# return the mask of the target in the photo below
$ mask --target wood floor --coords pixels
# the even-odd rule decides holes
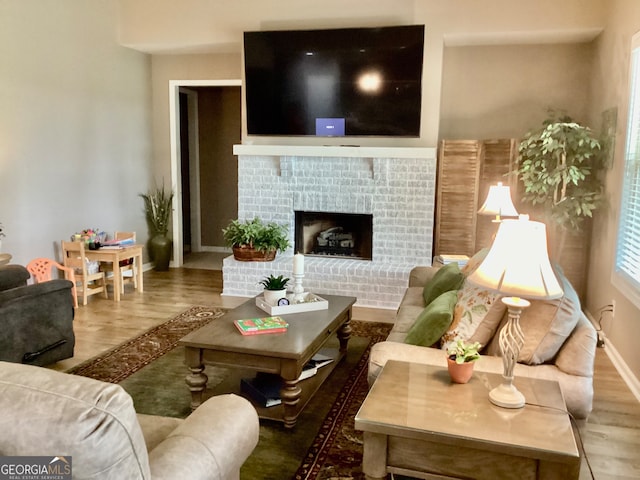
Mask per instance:
[[[180,268],[162,272],[149,271],[144,274],[144,293],[139,293],[128,285],[120,303],[95,296],[90,297],[88,305],[77,308],[74,324],[76,339],[75,357],[50,366],[58,370],[65,370],[170,319],[193,305],[219,306],[232,308],[243,302],[245,298],[221,296],[222,276],[220,271]],[[588,459],[597,480],[622,479],[640,479],[640,405],[618,374],[603,349],[599,349],[596,356],[595,393],[594,409],[588,420],[580,422],[580,430]],[[354,318],[359,320],[382,321],[393,321],[394,311],[355,307]],[[579,479],[584,480],[592,478],[585,461]]]

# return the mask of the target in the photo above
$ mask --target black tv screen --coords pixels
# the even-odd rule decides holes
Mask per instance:
[[[424,41],[424,25],[318,30],[244,32],[245,83],[247,130],[249,135],[306,136],[394,136],[417,137],[420,131],[422,76]]]

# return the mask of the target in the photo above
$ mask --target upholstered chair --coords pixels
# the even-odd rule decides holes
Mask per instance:
[[[0,456],[35,456],[50,455],[71,457],[73,479],[141,479],[238,480],[241,466],[257,445],[259,433],[259,421],[254,407],[244,398],[231,394],[212,397],[201,405],[186,420],[136,414],[131,397],[118,385],[55,371],[46,368],[0,362]]]

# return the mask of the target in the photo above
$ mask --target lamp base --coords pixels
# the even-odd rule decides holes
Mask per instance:
[[[525,403],[525,399],[523,394],[517,390],[517,388],[510,383],[503,383],[490,391],[489,398],[492,403],[503,408],[510,408],[514,409],[523,407]]]

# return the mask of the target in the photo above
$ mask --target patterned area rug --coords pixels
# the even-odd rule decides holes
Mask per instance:
[[[359,350],[357,359],[341,378],[337,368],[326,382],[340,381],[342,386],[337,385],[338,392],[323,420],[318,419],[320,428],[309,433],[308,450],[304,457],[300,451],[295,457],[304,458],[295,472],[295,463],[288,474],[277,478],[243,470],[243,478],[256,478],[278,480],[289,478],[297,480],[365,480],[361,470],[362,454],[362,433],[354,430],[354,418],[368,391],[367,378],[369,352],[372,345],[387,338],[392,325],[383,323],[351,321],[352,337],[356,345],[367,339]],[[117,347],[67,371],[71,373],[114,383],[145,374],[143,368],[173,350],[180,339],[188,333],[223,315],[224,309],[201,306],[196,306],[172,319]],[[290,432],[282,432],[281,425],[261,427],[261,441],[286,440],[288,434],[290,441],[301,441]],[[256,470],[255,464],[264,463],[265,457],[247,461],[247,469]],[[301,430],[294,435],[306,436]],[[179,388],[183,390],[183,383],[179,381]]]
[[[194,306],[170,320],[153,328],[142,334],[100,355],[69,369],[67,373],[74,374],[112,383],[118,383],[173,349],[181,338],[224,314],[226,310],[216,307]]]
[[[392,324],[367,322],[351,321],[352,335],[370,338],[370,343],[346,382],[332,406],[300,467],[294,476],[294,480],[365,480],[361,469],[362,461],[362,432],[354,430],[354,418],[368,391],[367,377],[369,352],[372,345],[387,338],[392,326]]]

